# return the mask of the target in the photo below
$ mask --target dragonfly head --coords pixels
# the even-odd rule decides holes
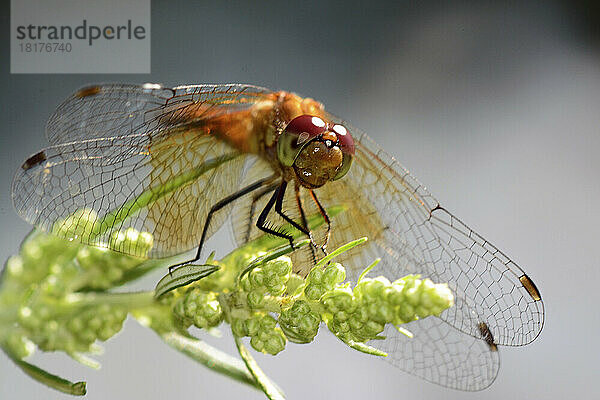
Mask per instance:
[[[279,162],[286,167],[292,167],[301,185],[310,188],[317,188],[329,181],[340,179],[347,173],[351,165],[354,152],[354,142],[350,134],[343,125],[328,123],[319,117],[308,115],[302,115],[293,119],[284,130],[278,139],[277,150]]]

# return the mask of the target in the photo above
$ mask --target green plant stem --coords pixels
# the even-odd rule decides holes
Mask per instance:
[[[243,344],[240,338],[234,335],[234,339],[240,355],[244,361],[248,369],[256,380],[267,397],[271,400],[285,400],[284,394],[282,392],[267,376],[258,365],[247,349]]]
[[[259,390],[263,389],[246,367],[242,361],[227,354],[197,339],[191,338],[172,331],[166,332],[157,332],[163,340],[170,346],[214,371],[225,375],[240,382],[251,386]]]
[[[50,373],[36,366],[22,360],[15,356],[9,351],[7,349],[3,348],[6,355],[25,373],[37,381],[57,390],[67,394],[81,396],[86,395],[86,382],[76,382],[74,383],[58,376]]]

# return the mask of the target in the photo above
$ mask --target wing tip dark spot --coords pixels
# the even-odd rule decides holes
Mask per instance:
[[[75,97],[80,98],[80,99],[98,94],[101,90],[101,86],[95,85],[93,86],[85,87],[81,89],[77,92],[75,93]]]
[[[486,342],[492,352],[497,352],[498,350],[497,345],[494,341],[493,335],[492,334],[489,328],[485,322],[480,322],[478,326],[481,335],[483,340]]]
[[[44,151],[41,151],[31,156],[22,164],[21,168],[26,171],[30,169],[39,164],[47,159],[47,157]]]
[[[533,281],[525,274],[524,274],[519,277],[519,280],[523,286],[527,291],[534,301],[541,301],[541,296],[539,291]]]

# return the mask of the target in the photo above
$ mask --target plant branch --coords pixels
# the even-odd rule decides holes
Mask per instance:
[[[73,383],[73,382],[52,374],[15,356],[9,351],[3,347],[2,349],[7,356],[25,373],[37,381],[54,389],[70,395],[82,396],[86,394],[86,382],[82,381]]]
[[[168,345],[216,372],[223,374],[242,383],[249,385],[259,390],[263,389],[254,377],[248,370],[242,361],[227,354],[211,346],[200,340],[171,331],[167,332],[157,332],[160,336]]]

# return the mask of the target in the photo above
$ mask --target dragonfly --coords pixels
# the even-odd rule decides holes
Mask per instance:
[[[364,133],[325,110],[321,102],[286,91],[275,91],[247,84],[200,84],[168,88],[158,84],[95,84],[78,90],[60,104],[47,123],[46,131],[50,146],[27,158],[15,175],[12,190],[13,205],[24,219],[42,230],[51,231],[54,224],[83,209],[95,210],[105,238],[128,227],[152,233],[155,242],[147,258],[163,258],[195,250],[198,260],[203,245],[227,220],[239,245],[266,233],[293,242],[292,229],[310,238],[312,245],[293,253],[296,272],[305,275],[328,250],[365,235],[370,241],[343,254],[340,262],[347,268],[349,280],[356,280],[363,268],[377,258],[382,259],[371,273],[394,280],[407,274],[420,274],[437,282],[447,282],[455,297],[455,304],[440,315],[406,324],[413,337],[409,338],[390,325],[383,333],[386,339],[374,341],[373,346],[387,353],[386,361],[429,382],[456,389],[471,391],[487,388],[499,373],[498,346],[521,346],[532,342],[541,332],[544,322],[544,307],[539,290],[526,273],[506,255],[444,208],[411,174]],[[97,246],[98,237],[66,231],[64,238]],[[311,230],[307,223],[308,215],[321,215],[325,223]],[[139,257],[141,249],[115,247],[109,242],[109,248]],[[330,215],[332,207],[341,207],[345,211]]]

